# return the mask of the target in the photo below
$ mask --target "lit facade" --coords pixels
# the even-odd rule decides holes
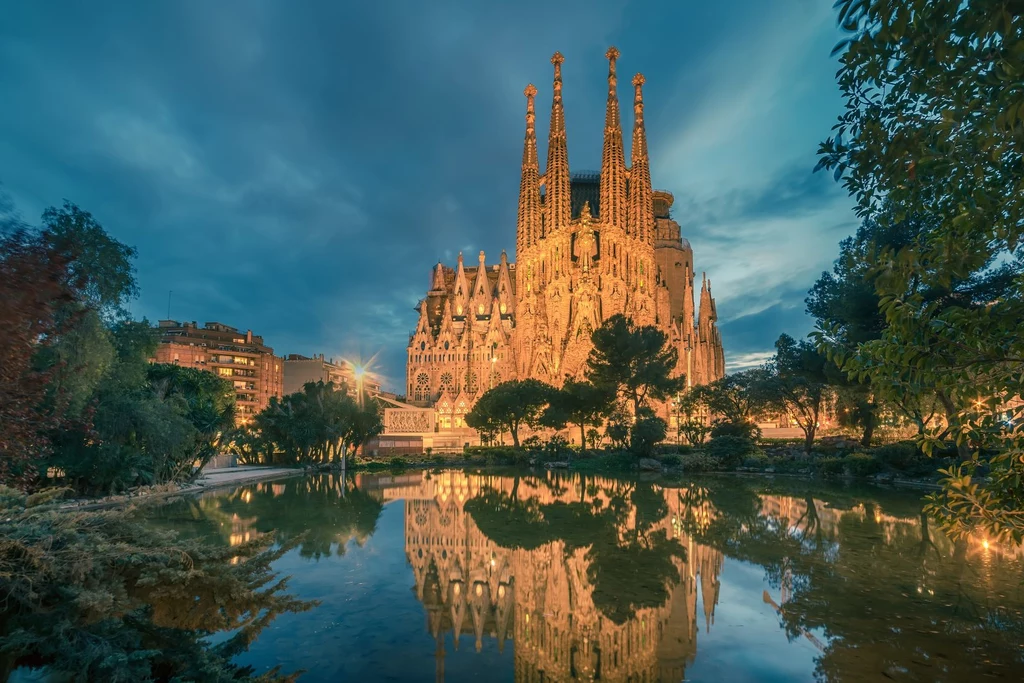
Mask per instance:
[[[539,172],[533,86],[526,88],[526,126],[516,234],[516,263],[502,251],[497,263],[488,264],[482,251],[475,265],[468,265],[460,253],[454,269],[439,263],[432,271],[428,293],[418,306],[419,320],[408,344],[406,392],[410,404],[437,409],[437,431],[464,429],[463,416],[481,393],[507,379],[535,378],[557,386],[568,378],[583,379],[591,346],[591,334],[606,319],[620,312],[641,325],[657,325],[679,351],[677,373],[685,375],[689,386],[710,382],[725,375],[724,355],[710,282],[703,278],[695,310],[693,250],[670,215],[673,195],[652,188],[643,113],[642,74],[634,77],[634,120],[630,166],[626,165],[617,94],[616,49],[609,49],[608,97],[601,172],[570,174],[562,97],[561,54],[554,55],[554,92],[545,172]]]
[[[176,364],[208,371],[232,382],[236,393],[236,424],[243,424],[264,408],[272,395],[280,398],[283,394],[283,360],[274,355],[272,348],[265,345],[261,336],[255,335],[249,330],[243,333],[235,328],[215,322],[208,322],[201,328],[195,323],[161,320],[158,325],[159,343],[154,358],[155,362]]]

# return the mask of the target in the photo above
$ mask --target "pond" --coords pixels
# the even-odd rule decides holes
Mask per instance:
[[[260,672],[279,665],[284,672],[305,670],[299,681],[878,681],[963,681],[1024,679],[1024,551],[987,545],[982,538],[952,544],[921,513],[921,492],[786,479],[709,477],[681,481],[622,479],[548,473],[528,476],[437,471],[391,475],[323,476],[258,483],[170,503],[152,512],[153,523],[236,546],[256,534],[274,531],[281,543],[298,542],[274,564],[295,596],[320,601],[311,611],[278,615],[239,659]]]

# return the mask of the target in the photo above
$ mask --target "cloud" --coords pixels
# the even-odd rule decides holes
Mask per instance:
[[[312,0],[296,8],[267,0],[228,0],[216,3],[16,3],[0,26],[0,91],[0,180],[27,219],[66,197],[93,213],[115,237],[138,248],[141,297],[133,312],[153,319],[167,316],[167,291],[173,290],[171,315],[180,319],[217,320],[260,334],[279,352],[379,355],[391,387],[403,387],[405,346],[433,264],[484,249],[493,264],[504,247],[512,259],[526,82],[537,83],[542,156],[550,101],[551,52],[563,51],[570,160],[575,169],[599,167],[606,86],[605,48],[617,44],[622,74],[643,70],[655,184],[677,194],[676,216],[694,246],[697,266],[712,276],[728,354],[756,353],[797,324],[784,299],[807,287],[829,261],[850,221],[841,192],[809,174],[816,141],[827,134],[838,105],[828,51],[834,41],[830,12],[811,0],[792,0],[784,6],[672,3],[649,13],[624,2],[530,2],[502,6],[465,0],[429,3],[388,2],[349,4]],[[624,126],[630,127],[628,86],[622,87]]]

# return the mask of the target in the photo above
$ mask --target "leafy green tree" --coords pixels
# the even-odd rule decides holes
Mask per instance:
[[[768,372],[765,368],[753,368],[727,375],[709,384],[695,387],[691,390],[716,418],[735,423],[753,423],[765,409],[772,407],[769,398],[763,391]]]
[[[1021,226],[1024,222],[1024,150],[1022,98],[1024,94],[1024,13],[1010,0],[905,0],[899,3],[868,3],[857,0],[839,0],[839,23],[851,34],[837,48],[842,60],[837,79],[847,104],[831,138],[821,145],[819,167],[831,169],[855,198],[859,215],[889,225],[911,216],[931,216],[934,222],[906,248],[882,250],[864,261],[881,275],[875,280],[887,326],[880,336],[847,353],[825,334],[820,342],[849,374],[874,386],[907,393],[933,391],[946,408],[948,426],[943,433],[932,431],[921,440],[928,452],[947,442],[957,443],[963,463],[945,472],[944,491],[933,499],[933,508],[953,534],[966,535],[979,528],[998,538],[1024,539],[1024,486],[1024,432],[1010,427],[1023,417],[1024,406],[1009,407],[1020,391],[1024,344],[1019,322],[1024,319],[1024,278],[1021,274]],[[968,296],[955,294],[953,282],[972,282]],[[989,472],[984,484],[973,478],[980,466]]]
[[[121,243],[107,234],[101,224],[88,212],[65,200],[61,208],[49,207],[42,215],[41,235],[48,246],[54,253],[62,256],[68,264],[68,276],[78,293],[77,303],[96,311],[107,321],[125,317],[127,313],[125,306],[132,299],[138,296],[138,287],[132,262],[137,254],[135,249]]]
[[[615,393],[604,387],[585,382],[568,379],[560,389],[552,391],[549,397],[549,404],[541,416],[540,424],[560,430],[568,424],[576,425],[580,431],[581,447],[586,450],[588,442],[587,426],[600,427],[615,408]]]
[[[588,359],[588,380],[597,386],[607,386],[629,401],[635,415],[651,400],[666,400],[682,390],[685,384],[685,377],[673,377],[678,359],[678,350],[669,344],[666,334],[654,326],[637,327],[632,320],[618,313],[608,319],[592,334],[593,348]]]
[[[336,387],[332,382],[308,382],[302,390],[279,399],[272,397],[268,406],[254,418],[254,428],[266,442],[282,452],[288,461],[306,464],[340,461],[344,468],[350,448],[356,448],[383,431],[383,425],[376,404],[368,401],[362,409],[344,387]]]
[[[89,397],[88,415],[52,434],[54,452],[44,462],[63,472],[66,482],[86,494],[112,493],[136,485],[188,480],[194,475],[194,464],[204,464],[219,451],[223,438],[232,428],[234,408],[234,390],[227,380],[192,368],[150,363],[155,340],[150,326],[144,322],[118,322],[111,332],[114,346],[114,356],[107,371]]]
[[[274,549],[272,535],[264,535],[236,547],[206,543],[157,530],[132,511],[115,510],[66,512],[56,509],[55,498],[61,491],[46,491],[30,497],[0,487],[0,589],[6,602],[0,624],[0,681],[22,664],[42,668],[77,680],[130,681],[293,681],[295,676],[281,676],[276,669],[260,676],[232,662],[278,614],[307,610],[316,603],[298,601],[285,593],[287,580],[278,578],[270,565],[293,546],[286,543]],[[217,632],[229,636],[214,645],[208,638]]]
[[[520,448],[518,432],[522,426],[533,428],[540,426],[540,419],[551,398],[554,390],[551,386],[532,378],[524,380],[513,380],[501,383],[483,394],[465,416],[466,424],[475,429],[486,431],[509,431],[515,448]]]
[[[830,369],[833,367],[825,356],[819,352],[811,342],[804,340],[798,342],[783,333],[776,342],[776,355],[767,367],[768,372],[764,380],[764,388],[760,390],[779,406],[787,411],[804,433],[805,439],[804,446],[807,453],[811,452],[819,425],[822,411],[831,389]]]

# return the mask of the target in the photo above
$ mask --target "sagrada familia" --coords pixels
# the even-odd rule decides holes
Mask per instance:
[[[487,265],[482,250],[475,266],[465,264],[461,253],[454,270],[440,263],[432,270],[430,290],[418,306],[419,320],[408,346],[407,399],[415,405],[437,407],[441,428],[462,426],[458,413],[488,389],[507,379],[535,378],[557,386],[569,378],[584,378],[592,333],[606,319],[621,312],[640,325],[657,325],[679,350],[678,374],[684,374],[690,387],[724,376],[724,357],[710,281],[703,279],[699,297],[699,312],[695,314],[693,252],[670,213],[672,194],[653,190],[644,121],[643,75],[634,76],[634,118],[630,166],[626,164],[617,88],[616,61],[620,53],[613,47],[605,54],[609,61],[607,105],[600,173],[570,173],[562,92],[561,53],[553,55],[554,82],[545,172],[539,166],[535,120],[535,86],[526,87],[526,126],[516,232],[516,263],[510,263],[504,250],[497,265]]]

